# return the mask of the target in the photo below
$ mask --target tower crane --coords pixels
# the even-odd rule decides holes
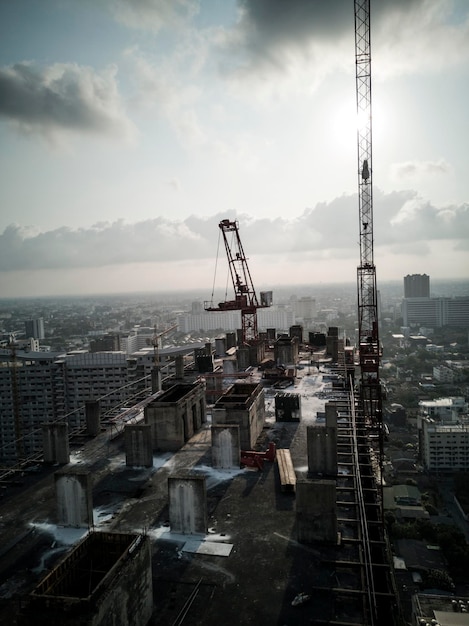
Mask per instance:
[[[212,294],[212,301],[203,303],[206,311],[220,311],[237,310],[241,311],[242,335],[242,342],[248,344],[258,340],[257,309],[271,306],[271,292],[261,292],[261,299],[259,303],[239,234],[239,222],[225,219],[218,224],[223,237],[234,293],[234,300],[225,300],[214,307]]]
[[[357,272],[358,320],[358,346],[360,373],[360,399],[361,409],[366,423],[377,427],[382,439],[382,396],[379,372],[381,349],[379,338],[376,272],[374,261],[373,204],[372,181],[372,139],[371,72],[370,27],[370,0],[355,0],[355,45],[357,121],[359,223],[360,245],[360,263]]]

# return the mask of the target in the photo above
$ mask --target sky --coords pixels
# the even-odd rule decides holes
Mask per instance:
[[[7,297],[204,289],[209,297],[215,281],[225,282],[218,224],[223,219],[236,219],[255,286],[260,290],[282,284],[354,283],[359,259],[354,20],[354,0],[40,0],[1,0],[0,9],[0,298]],[[465,0],[371,0],[374,253],[378,283],[420,272],[436,279],[469,278],[469,3]]]

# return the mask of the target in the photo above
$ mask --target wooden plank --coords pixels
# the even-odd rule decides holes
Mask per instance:
[[[287,490],[292,491],[296,491],[296,475],[293,466],[289,449],[277,449],[276,454],[277,463],[278,465],[282,492],[283,491]]]

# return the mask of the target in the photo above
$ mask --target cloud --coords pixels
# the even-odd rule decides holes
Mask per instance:
[[[199,7],[199,3],[194,0],[110,0],[110,9],[116,20],[129,28],[157,32],[165,28],[180,28],[188,22],[198,13]]]
[[[56,64],[46,67],[41,67],[31,62],[23,62],[10,66],[0,67],[0,116],[9,119],[23,132],[29,134],[38,134],[50,138],[65,131],[72,133],[83,133],[128,138],[134,134],[135,129],[131,121],[127,118],[119,92],[116,78],[117,70],[113,65],[99,74],[91,68],[72,64]]]
[[[239,81],[270,79],[275,75],[279,79],[296,76],[297,85],[312,90],[327,76],[338,71],[354,72],[354,15],[353,2],[342,0],[327,2],[302,0],[239,0],[239,19],[234,27],[220,32],[217,41],[220,51],[226,54],[222,67],[225,74]],[[374,74],[378,76],[408,74],[417,71],[433,72],[437,69],[467,62],[469,55],[469,23],[467,7],[463,15],[453,16],[453,0],[382,0],[373,4],[371,12],[371,25]]]
[[[100,267],[134,263],[177,262],[215,258],[219,233],[218,224],[224,218],[237,219],[240,224],[240,234],[247,257],[294,257],[303,253],[320,259],[354,258],[358,261],[358,200],[356,195],[345,195],[329,203],[321,203],[306,211],[298,218],[257,219],[246,215],[230,212],[205,218],[193,215],[181,222],[162,217],[129,225],[122,220],[110,223],[106,222],[80,229],[60,228],[42,233],[16,225],[9,225],[0,236],[0,271]],[[375,195],[375,246],[387,246],[391,251],[412,248],[415,254],[425,254],[428,249],[425,242],[446,240],[461,248],[460,241],[463,235],[468,239],[469,204],[436,208],[409,191],[384,194],[378,191]]]
[[[411,179],[417,177],[425,176],[444,175],[450,173],[452,168],[443,158],[437,161],[408,161],[400,163],[396,163],[391,166],[391,176],[393,180]]]

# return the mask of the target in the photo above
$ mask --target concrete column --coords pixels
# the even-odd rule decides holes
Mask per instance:
[[[76,527],[88,527],[92,525],[93,521],[92,488],[92,477],[89,471],[76,469],[70,470],[64,469],[54,473],[57,507],[57,523],[60,525]]]
[[[159,366],[154,366],[152,369],[151,373],[151,377],[152,393],[157,393],[155,392],[161,391],[162,387],[161,372],[161,370]]]
[[[169,519],[172,532],[183,534],[201,534],[205,535],[207,532],[207,499],[205,477],[204,475],[180,475],[168,477],[169,505]]]
[[[54,423],[44,423],[42,427],[43,445],[43,457],[45,463],[54,463],[65,464],[69,463],[70,459],[68,432],[68,424],[64,422],[56,422]]]
[[[184,359],[183,355],[177,355],[175,359],[175,378],[178,379],[183,379],[184,377]]]
[[[296,482],[296,516],[298,539],[299,543],[327,542],[337,543],[337,522],[336,499],[336,480],[315,480],[303,479]]]
[[[325,419],[326,427],[330,427],[333,428],[337,427],[337,419],[338,415],[337,408],[336,404],[332,402],[326,402],[325,407]]]
[[[308,469],[310,473],[315,475],[320,474],[328,476],[337,476],[337,429],[325,426],[307,426],[307,443]]]
[[[126,458],[126,465],[132,467],[132,466],[143,467],[153,467],[153,461],[151,431],[151,426],[148,424],[130,424],[125,426],[124,430],[124,434]]]
[[[223,338],[216,338],[215,341],[215,353],[217,357],[222,357],[225,355],[226,351],[226,338],[222,337]]]
[[[240,465],[240,453],[239,430],[239,426],[230,425],[224,426],[215,426],[211,426],[211,431],[212,445],[211,449],[212,453],[212,464],[214,468],[229,469],[239,469]]]
[[[86,426],[88,435],[95,437],[101,432],[100,413],[100,404],[99,400],[90,400],[85,402]]]

